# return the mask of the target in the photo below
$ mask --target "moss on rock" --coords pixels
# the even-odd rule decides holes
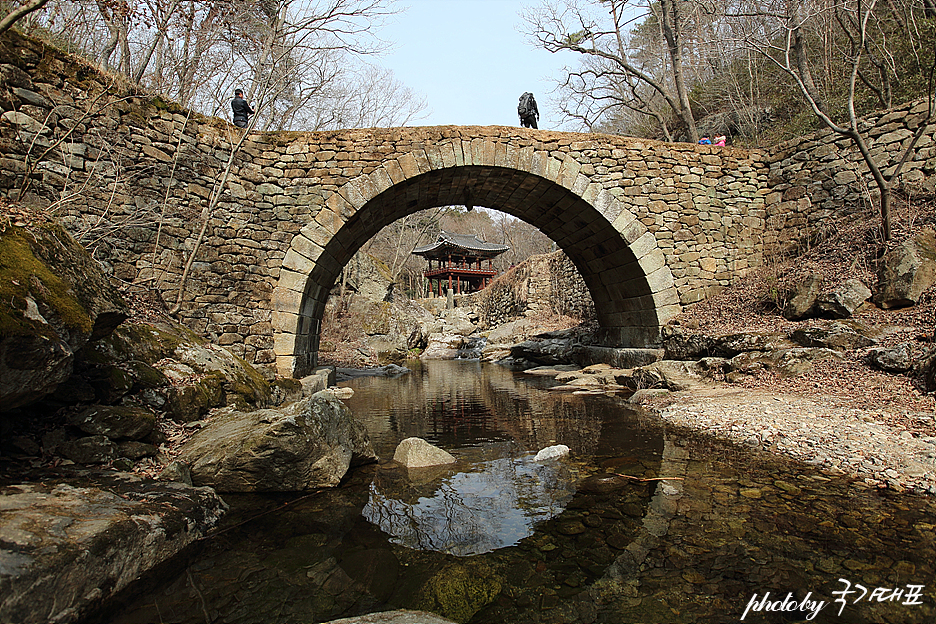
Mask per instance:
[[[489,564],[478,562],[458,562],[446,566],[437,573],[423,586],[417,603],[414,608],[434,612],[461,624],[467,622],[480,610],[495,599],[502,589],[502,579],[497,570]]]
[[[52,272],[46,261],[37,254],[34,246],[40,243],[55,244],[48,240],[54,233],[41,227],[29,232],[21,228],[13,227],[6,230],[0,238],[0,299],[9,305],[0,306],[0,335],[25,335],[29,334],[54,335],[55,331],[48,320],[39,320],[43,308],[53,310],[66,328],[90,335],[93,325],[91,315],[79,299],[69,283]]]

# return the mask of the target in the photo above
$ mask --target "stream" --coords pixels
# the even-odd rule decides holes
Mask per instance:
[[[868,488],[863,483],[675,429],[613,394],[576,395],[548,390],[557,382],[473,360],[408,362],[412,372],[395,378],[363,377],[340,383],[356,391],[346,404],[365,425],[382,462],[352,470],[340,487],[309,495],[223,495],[232,508],[219,533],[136,588],[104,621],[118,623],[310,623],[399,608],[428,610],[458,622],[486,623],[879,622],[907,624],[936,621],[936,503],[933,498]],[[452,453],[459,461],[452,466],[406,471],[389,461],[399,440],[416,435]],[[554,444],[568,445],[572,454],[563,460],[533,461],[536,451]]]

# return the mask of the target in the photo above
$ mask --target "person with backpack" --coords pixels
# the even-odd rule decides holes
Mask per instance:
[[[249,118],[255,111],[251,108],[249,104],[243,97],[243,91],[240,89],[236,89],[234,98],[231,102],[233,117],[233,121],[234,125],[240,128],[247,128]]]
[[[537,130],[537,120],[539,116],[537,105],[532,93],[528,92],[524,92],[520,97],[518,107],[518,113],[522,127],[529,127]]]

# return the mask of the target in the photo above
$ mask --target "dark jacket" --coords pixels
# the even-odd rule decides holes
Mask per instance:
[[[233,113],[233,118],[235,123],[241,121],[246,123],[250,115],[254,114],[255,111],[252,109],[247,101],[241,97],[234,96],[236,97],[231,101],[231,105]]]

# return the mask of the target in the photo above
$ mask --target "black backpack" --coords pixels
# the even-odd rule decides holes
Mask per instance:
[[[533,100],[534,101],[532,93],[526,92],[520,96],[518,107],[518,113],[520,117],[526,117],[533,114],[534,108]]]

